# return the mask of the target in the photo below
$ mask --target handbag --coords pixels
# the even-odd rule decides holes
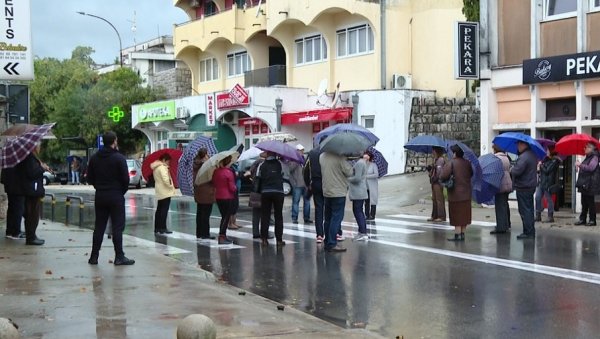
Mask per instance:
[[[440,181],[440,184],[448,189],[453,189],[455,185],[455,179],[453,171],[453,163],[451,160],[451,173],[450,177],[446,180],[444,181]]]
[[[254,208],[261,208],[261,193],[255,192],[250,192],[248,206]]]

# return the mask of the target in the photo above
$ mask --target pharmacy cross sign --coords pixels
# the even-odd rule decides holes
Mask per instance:
[[[112,119],[114,122],[118,122],[124,117],[124,113],[118,106],[114,106],[111,111],[108,111],[108,117]]]

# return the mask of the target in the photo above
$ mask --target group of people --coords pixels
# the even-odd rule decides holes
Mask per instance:
[[[527,142],[517,142],[518,157],[513,165],[508,154],[497,145],[493,145],[494,155],[502,162],[503,176],[494,199],[496,226],[490,233],[494,235],[505,234],[511,229],[510,211],[508,202],[510,193],[515,190],[519,214],[523,224],[523,231],[516,239],[530,239],[536,236],[535,222],[542,222],[542,214],[547,204],[547,218],[543,222],[554,222],[554,196],[560,189],[558,171],[562,161],[552,145],[547,147],[545,158],[540,161]],[[449,207],[449,224],[455,227],[455,234],[448,241],[465,241],[465,227],[471,223],[471,178],[473,174],[469,161],[463,158],[464,153],[457,144],[450,148],[453,153],[452,160],[446,160],[443,155],[444,149],[433,147],[434,164],[428,168],[432,192],[432,212],[428,222],[446,222],[445,202],[443,188],[447,188]],[[596,226],[595,195],[600,194],[600,181],[599,154],[596,144],[588,143],[585,147],[585,160],[575,163],[578,173],[576,186],[582,197],[582,211],[575,225]]]

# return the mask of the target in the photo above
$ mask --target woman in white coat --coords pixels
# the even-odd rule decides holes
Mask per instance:
[[[363,158],[367,164],[367,175],[366,173],[367,183],[368,197],[365,201],[364,209],[365,209],[366,220],[375,220],[376,212],[376,208],[378,201],[378,184],[379,174],[377,166],[373,161],[373,153],[369,151],[366,151],[363,156]]]

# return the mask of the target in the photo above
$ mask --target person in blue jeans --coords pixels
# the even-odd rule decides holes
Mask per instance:
[[[534,195],[537,185],[537,158],[534,152],[532,151],[527,143],[518,141],[518,147],[519,157],[515,165],[511,170],[511,175],[513,179],[513,187],[516,191],[518,206],[518,210],[522,220],[523,226],[523,233],[517,236],[517,239],[531,239],[535,238],[534,199]]]
[[[308,191],[307,196],[312,196],[314,205],[315,216],[314,219],[316,235],[316,243],[322,243],[325,237],[323,225],[324,213],[324,200],[322,182],[321,168],[319,158],[321,153],[319,146],[315,146],[312,150],[308,152],[308,157],[303,169],[305,186],[306,184]]]
[[[287,164],[290,171],[290,175],[289,180],[292,187],[292,221],[294,224],[298,224],[299,207],[301,198],[303,201],[303,213],[304,223],[309,224],[313,222],[310,219],[310,198],[307,193],[307,188],[303,176],[303,168],[301,164],[294,162],[288,161]],[[301,144],[297,144],[296,149],[302,157],[304,153],[304,148]]]
[[[325,152],[320,155],[319,160],[321,168],[324,202],[324,218],[325,250],[329,252],[345,252],[346,248],[339,246],[337,238],[338,233],[341,229],[341,222],[343,221],[346,198],[348,190],[348,177],[354,176],[352,167],[344,156]]]

